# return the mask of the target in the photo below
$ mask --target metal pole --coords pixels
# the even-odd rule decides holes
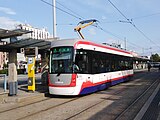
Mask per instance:
[[[56,34],[56,0],[52,0],[53,10],[53,37],[54,37],[58,36]]]
[[[126,38],[125,36],[124,40],[125,44],[125,51],[127,49]]]
[[[7,79],[6,74],[1,74],[0,77],[3,77],[4,79],[3,85],[4,89],[4,92],[6,92],[7,88]]]
[[[6,92],[7,88],[7,84],[6,73],[4,76],[4,92]]]

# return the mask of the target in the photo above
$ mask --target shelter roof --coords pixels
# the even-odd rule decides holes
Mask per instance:
[[[24,30],[20,29],[12,30],[1,29],[0,27],[0,39],[11,38],[11,37],[20,36],[24,34],[30,33],[33,31]]]
[[[38,47],[39,50],[42,50],[49,49],[51,45],[51,42],[49,41],[44,40],[40,39],[33,39],[29,38],[27,39],[22,39],[8,44],[2,45],[0,45],[0,51],[7,52],[11,51],[13,49],[17,49],[31,47]]]
[[[43,40],[45,39],[41,40],[43,39],[37,39],[28,38],[24,39],[14,39],[14,41],[9,40],[11,41],[8,44],[8,42],[5,44],[0,44],[0,51],[3,52],[8,52],[13,50],[14,49],[20,50],[18,49],[23,48],[34,47],[38,47],[39,50],[42,50],[49,49],[51,45],[51,41]],[[0,27],[0,43],[3,42],[1,43],[5,42],[1,40],[3,39],[10,38],[10,39],[15,37],[15,38],[19,36],[23,36],[21,35],[26,34],[33,32],[31,31],[20,29],[11,30],[1,29]]]

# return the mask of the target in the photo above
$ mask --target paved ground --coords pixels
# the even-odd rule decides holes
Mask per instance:
[[[141,71],[143,70],[134,71],[140,75],[135,75],[135,81],[121,84],[108,89],[106,91],[102,91],[89,95],[80,98],[74,97],[76,98],[61,98],[54,96],[48,97],[46,93],[47,91],[47,86],[43,86],[39,80],[40,79],[37,79],[36,88],[36,92],[34,93],[27,92],[27,85],[25,80],[22,80],[28,76],[24,75],[19,76],[19,87],[17,96],[13,96],[11,97],[6,94],[2,94],[5,96],[0,98],[0,106],[1,110],[0,111],[0,116],[6,115],[1,112],[6,110],[6,113],[7,114],[13,114],[13,118],[12,119],[38,119],[64,119],[62,118],[76,119],[85,118],[83,119],[89,118],[90,120],[94,120],[95,118],[100,119],[105,119],[107,120],[114,119],[117,114],[125,109],[125,106],[130,103],[129,102],[128,100],[132,101],[132,96],[134,99],[134,95],[138,95],[143,90],[139,89],[142,88],[142,84],[146,84],[149,85],[152,80],[153,77],[153,80],[155,76],[159,72],[155,70],[148,73],[147,70]],[[143,120],[147,120],[148,118],[155,120],[159,120],[160,116],[159,103],[160,98],[159,97],[160,91],[158,91],[150,106],[146,109],[148,109],[144,116],[143,115]],[[134,114],[138,114],[136,112],[132,112],[138,110],[137,106],[136,104],[134,109],[134,107],[130,110],[131,114],[127,113],[125,113],[121,119],[123,118],[125,120],[127,115],[127,118],[130,114],[131,115],[130,120],[132,120],[134,116]],[[143,104],[142,99],[141,102],[137,105],[143,107],[144,102]],[[139,82],[141,77],[145,77],[143,81]],[[13,109],[14,110],[7,111],[8,109],[9,108]],[[146,92],[151,95],[153,93],[151,92]],[[27,106],[23,107],[25,104],[29,104]],[[15,114],[16,111],[21,113]],[[142,98],[145,99],[149,99],[146,97]],[[151,76],[150,80],[149,78],[150,74]],[[153,88],[152,92],[154,90],[154,86]],[[42,102],[37,102],[37,101],[41,101]],[[129,90],[130,88],[130,91],[126,91]],[[16,109],[14,108],[19,107]],[[150,116],[145,116],[148,115]]]
[[[147,110],[142,118],[142,120],[157,120],[155,119],[160,120],[160,115],[159,117],[160,113],[160,88],[158,92],[149,106]]]
[[[20,86],[27,85],[28,75],[20,75],[16,76],[18,77],[18,85],[20,89]],[[4,92],[4,77],[0,77],[0,94],[3,94]],[[40,77],[41,79],[41,74],[36,74],[36,79],[37,83],[40,83],[41,81]],[[8,81],[8,76],[6,76],[6,81]],[[8,90],[5,92],[8,93]]]

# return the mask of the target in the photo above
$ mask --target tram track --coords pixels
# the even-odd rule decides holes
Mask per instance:
[[[86,98],[92,95],[92,96],[94,95],[95,97],[97,93],[98,94],[102,92],[103,91],[101,91],[91,94],[87,95],[74,98],[73,98],[69,100],[68,99],[64,102],[54,105],[50,105],[52,106],[36,111],[31,113],[29,113],[23,116],[17,118],[17,120],[27,119],[29,117],[35,116],[39,114],[44,114],[42,113],[48,110],[54,109],[58,107],[62,106],[66,104],[77,100],[82,98],[86,97]],[[69,120],[79,115],[88,110],[93,108],[94,107],[95,107],[100,104],[101,104],[106,101],[110,99],[114,96],[119,94],[123,92],[127,89],[129,88],[123,88],[121,89],[116,91],[116,92],[109,94],[110,96],[100,101],[95,103],[96,104],[93,104],[90,106],[83,109],[67,118],[65,119],[68,120]],[[152,84],[155,84],[157,80],[153,83],[151,84],[153,85],[150,85],[150,87],[146,89],[141,95],[131,102],[133,103],[131,104],[116,117],[116,120],[117,120],[122,117],[124,113],[125,114],[134,104],[137,101],[142,97],[144,96],[142,94],[144,94],[148,91],[147,90],[151,89],[149,88],[154,85]],[[1,111],[0,113],[13,111],[16,110],[23,108],[29,105],[31,106],[32,105],[45,102],[51,102],[49,101],[53,99],[49,98],[46,98],[46,99],[39,101],[24,105],[20,106],[16,108],[12,108],[8,110],[4,111]],[[140,81],[135,79],[135,81],[134,79],[135,83],[137,83]],[[137,79],[140,77],[142,77],[142,75],[140,75]],[[144,74],[146,74],[145,72]],[[135,102],[133,102],[134,100]]]
[[[81,97],[85,98],[83,97],[88,97],[94,94],[97,94],[95,93],[91,94],[90,94],[83,96],[81,96],[77,98],[73,98],[72,100],[67,101],[60,104],[58,104],[54,106],[52,106],[46,109],[44,109],[40,111],[35,112],[26,116],[16,119],[19,120],[23,120],[25,118],[26,119],[28,117],[35,116],[36,114],[40,114],[44,112],[45,111],[59,107],[63,105],[77,100],[83,98]],[[83,112],[84,112],[89,109],[107,100],[103,100],[87,108],[72,116],[68,118],[65,119],[68,120],[76,116],[77,115],[78,115]],[[121,89],[123,90],[118,91],[115,93],[110,96],[112,97],[114,95],[116,95],[124,91],[126,89]],[[108,100],[110,98],[109,96]]]
[[[126,109],[124,109],[121,113],[116,116],[114,120],[120,120],[120,119],[125,113],[129,111],[129,109],[135,105],[137,101],[138,102],[151,88],[152,87],[157,83],[159,79],[157,77],[156,81],[155,81],[148,87],[141,93],[143,94],[141,94],[132,101],[131,102]],[[119,95],[118,94],[120,93],[124,91],[125,90],[118,92],[114,94],[111,96],[110,97],[95,104],[91,106],[86,108],[79,112],[65,119],[66,120],[70,120],[78,115],[82,114],[82,113],[87,111],[87,110],[91,109],[96,106],[102,103],[107,100],[108,100],[113,97],[113,95]]]
[[[54,99],[54,94],[53,96],[46,98],[42,100],[36,101],[31,103],[27,103],[27,104],[22,102],[18,107],[16,106],[14,106],[9,109],[0,111],[0,114],[7,112],[13,111],[23,108],[27,106],[29,106],[43,102],[49,102],[53,97]],[[83,95],[85,96],[79,96],[75,98],[72,98],[72,99],[62,103],[58,104],[54,106],[52,106],[48,108],[35,112],[33,112],[33,113],[28,115],[21,118],[16,119],[19,120],[20,120],[27,117],[28,116],[30,116],[38,114],[43,112],[44,111],[55,108],[68,103],[79,99],[83,97],[87,97],[91,95],[95,94],[97,93],[92,93],[94,94]],[[123,88],[122,90],[115,93],[113,95],[119,94],[119,93],[124,91]],[[65,98],[70,98],[68,97],[64,97]],[[63,98],[62,96],[58,96],[61,97]]]
[[[102,103],[107,100],[108,100],[114,96],[119,94],[126,90],[126,88],[121,88],[123,89],[119,90],[112,94],[109,95],[111,96],[107,98],[102,100],[103,101],[101,101],[97,103],[95,103],[95,104],[80,111],[72,116],[69,117],[64,120],[68,120],[75,117],[76,116],[84,112],[89,109],[90,109],[95,106]],[[19,120],[21,120],[25,118],[26,119],[28,117],[34,116],[34,115],[43,113],[43,112],[48,110],[53,109],[60,106],[74,101],[79,99],[80,98],[75,98],[73,99],[68,101],[61,104],[57,104],[56,106],[53,106],[43,110],[35,112],[35,113],[28,115],[18,119]],[[98,92],[84,96],[83,97],[89,97],[91,95],[95,95],[103,91],[100,91]],[[81,99],[82,97],[82,96],[80,97]]]
[[[95,106],[100,104],[107,100],[108,100],[115,95],[117,95],[124,91],[126,89],[123,89],[113,94],[109,97],[108,98],[101,101],[92,105],[93,106],[88,107],[77,113],[65,119],[65,120],[69,120],[82,113],[86,111],[87,110],[91,109],[91,108],[95,107]]]
[[[68,103],[76,100],[80,98],[74,98],[70,100],[62,103],[60,104],[58,104],[54,106],[49,107],[46,109],[41,110],[33,113],[26,116],[24,116],[20,118],[16,119],[18,120],[21,120],[25,118],[26,119],[29,115],[29,117],[37,114],[43,113],[43,112],[48,110],[51,109],[55,108]]]
[[[13,110],[21,108],[29,105],[33,105],[33,104],[45,101],[49,99],[50,98],[45,98],[45,99],[37,101],[30,103],[26,103],[28,104],[24,103],[23,105],[23,101],[17,108],[17,106],[13,106],[12,108],[12,106],[8,109],[0,111],[0,113],[8,112]],[[21,104],[22,104],[22,105],[21,106]]]
[[[122,116],[129,111],[140,99],[142,99],[143,96],[156,84],[157,84],[157,83],[159,80],[157,77],[156,81],[155,81],[147,88],[142,92],[142,94],[135,98],[126,109],[124,109],[115,119],[115,120],[119,120],[122,118],[120,117],[124,117]]]
[[[35,112],[34,112],[31,114],[29,114],[25,116],[19,118],[16,120],[21,120],[25,118],[26,119],[28,117],[34,116],[34,115],[43,113],[45,111],[56,108],[63,105],[77,100],[83,98],[81,97],[85,98],[83,97],[88,97],[95,94],[96,96],[96,93],[99,93],[97,92],[95,93],[86,95],[77,97],[67,101],[60,104],[58,104],[54,106],[49,107],[45,109]],[[118,91],[111,95],[111,96],[116,95],[124,91],[126,89],[122,89]],[[79,114],[88,109],[94,106],[96,106],[96,104],[80,112]],[[38,103],[39,102],[34,102],[33,104]],[[23,106],[20,107],[22,107],[29,106],[27,105]],[[42,102],[47,100],[42,100],[44,101],[39,101]],[[100,102],[106,101],[104,100]],[[20,108],[19,106],[17,109]],[[108,100],[110,98],[109,96]],[[49,99],[48,97],[47,101]],[[33,105],[31,104],[29,104],[29,105]],[[101,103],[96,103],[99,104]],[[11,109],[14,110],[16,109]],[[99,92],[101,92],[100,90]]]
[[[46,98],[42,100],[38,101],[23,105],[21,105],[17,107],[13,107],[13,108],[2,111],[0,111],[0,114],[7,113],[9,113],[17,110],[18,111],[20,109],[22,109],[28,106],[32,106],[36,104],[43,104],[45,102],[51,102],[53,97],[55,96],[51,96],[51,98],[49,97],[50,98]],[[50,107],[44,108],[46,109],[39,110],[35,112],[30,113],[22,117],[16,118],[16,120],[20,120],[26,118],[26,117],[41,113],[43,113],[43,111],[44,111],[55,108],[59,106],[63,105],[72,101],[74,101],[80,98],[81,97],[71,98],[71,100],[68,100],[67,98],[69,98],[70,97],[66,97],[65,96],[66,100],[65,98],[66,101],[56,105]],[[60,97],[59,99],[61,99]]]
[[[145,89],[143,93],[134,99],[127,108],[122,111],[121,113],[116,116],[114,120],[120,120],[121,117],[132,107],[137,103],[135,102],[138,102],[151,88],[152,87],[156,84],[159,79],[157,79],[157,80],[153,82],[150,86]],[[87,110],[91,109],[96,106],[103,103],[104,102],[108,100],[113,97],[113,95],[116,95],[120,94],[120,93],[124,91],[119,91],[121,92],[118,92],[109,97],[109,98],[106,99],[94,104],[94,105],[91,106],[86,108],[79,112],[65,119],[66,120],[70,120],[77,116],[77,115],[82,114],[82,113],[87,111]]]

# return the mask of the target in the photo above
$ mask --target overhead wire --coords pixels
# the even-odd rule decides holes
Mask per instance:
[[[55,24],[58,25],[63,25],[61,26],[66,25],[73,26],[74,25],[75,26],[77,24],[67,23],[69,24],[65,24],[61,23],[63,24]]]
[[[68,12],[56,6],[52,5],[52,4],[47,2],[44,0],[39,0],[46,4],[51,6],[54,7],[62,12],[63,12],[75,18],[80,20],[84,20],[84,17],[81,16],[72,10],[68,8],[59,2],[56,1],[56,3],[57,3],[62,6],[66,9],[70,11],[70,12]],[[121,40],[124,40],[121,38],[117,35],[111,32],[104,29],[98,25],[91,25],[101,30],[107,34],[109,34]],[[127,20],[127,18],[122,12],[118,10],[118,8],[116,9],[119,11]],[[137,47],[138,46],[128,41],[127,42]],[[72,24],[66,24],[69,25],[74,25]],[[73,13],[70,13],[71,11]]]
[[[56,1],[56,2],[67,9],[74,14],[73,14],[70,13],[58,7],[54,6],[50,3],[49,3],[44,0],[39,0],[53,7],[57,7],[55,8],[58,9],[63,12],[69,15],[71,15],[71,16],[76,18],[82,20],[85,18],[83,17],[79,17],[77,16],[81,16],[79,15],[70,9],[60,3]],[[114,34],[110,32],[105,30],[100,27],[99,28],[97,27],[99,29],[105,32],[106,33],[110,34],[118,38],[117,35]],[[73,15],[75,14],[76,14],[77,15]],[[67,24],[70,25],[72,24]],[[95,25],[94,27],[96,27]],[[119,39],[121,39],[120,37]]]
[[[80,19],[86,19],[74,11],[60,3],[61,2],[56,1],[56,3],[60,5],[69,11],[76,15],[80,17]]]
[[[120,40],[124,41],[123,38],[122,38],[115,34],[102,28],[100,25],[98,25],[93,27],[96,27],[104,32],[113,36],[119,39]],[[136,47],[136,48],[140,48],[138,47],[142,48],[142,47],[131,42],[127,41],[128,43]],[[125,38],[125,37],[124,36],[124,38]]]
[[[132,19],[130,20],[140,19],[153,16],[158,15],[160,15],[160,12],[156,12],[158,13],[154,13],[150,14],[137,17],[130,18]]]
[[[109,0],[107,0],[121,15],[129,22],[127,23],[129,23],[138,31],[148,40],[152,43],[158,46],[159,48],[160,46],[158,45],[152,40],[142,31],[134,24],[133,25],[133,21],[132,20],[127,18],[114,4]]]
[[[120,21],[106,21],[102,22],[99,22],[104,24],[113,23],[118,23]]]
[[[83,19],[75,15],[64,10],[56,6],[52,5],[52,4],[47,2],[44,0],[39,0],[46,4],[50,5],[50,6],[54,7],[62,12],[63,12],[71,16],[80,20],[84,20]]]

